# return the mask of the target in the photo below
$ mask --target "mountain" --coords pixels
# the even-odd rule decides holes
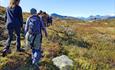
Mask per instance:
[[[94,16],[92,15],[86,18],[84,17],[79,17],[79,19],[83,20],[87,20],[85,21],[90,20],[97,20],[110,19],[115,19],[115,16],[108,16],[110,15],[104,16],[98,15]]]
[[[52,13],[51,16],[54,17],[62,19],[69,19],[80,20],[79,18],[70,16],[65,16],[54,13]]]
[[[97,20],[110,19],[115,19],[115,16],[108,16],[110,15],[104,16],[98,15],[94,16],[92,15],[86,18],[84,17],[78,17],[66,16],[61,15],[54,13],[50,15],[53,17],[56,17],[62,19],[69,19],[82,20]]]
[[[90,16],[87,18],[85,19],[90,20],[97,20],[110,19],[115,18],[115,16],[111,16],[107,15],[107,16],[95,15],[97,16]]]
[[[115,19],[115,16],[112,16],[107,19]]]
[[[64,18],[66,18],[66,16],[59,15],[59,14],[54,13],[52,14],[51,15],[51,16],[63,19]]]

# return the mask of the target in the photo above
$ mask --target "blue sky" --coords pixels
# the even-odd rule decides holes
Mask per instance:
[[[115,14],[115,0],[21,0],[20,6],[22,7],[23,11],[28,11],[28,13],[31,8],[36,8],[38,11],[41,10],[48,12],[49,14],[54,13],[55,13],[68,16],[81,17],[81,16],[86,17],[90,16],[91,15],[111,15]],[[8,6],[8,1],[10,0],[1,0],[0,5],[5,6],[5,7]]]

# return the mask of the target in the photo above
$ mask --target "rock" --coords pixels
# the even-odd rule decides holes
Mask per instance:
[[[70,69],[72,65],[73,67],[73,61],[66,56],[67,55],[63,55],[52,59],[54,65],[55,65],[61,70],[72,70]]]

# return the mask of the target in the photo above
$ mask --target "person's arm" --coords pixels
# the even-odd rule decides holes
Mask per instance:
[[[24,31],[25,32],[25,36],[29,28],[29,18],[27,18],[27,19]]]
[[[23,27],[23,17],[22,12],[22,8],[20,6],[20,11],[19,16],[21,27]]]
[[[7,9],[6,9],[4,21],[6,22],[7,20]]]
[[[42,29],[44,32],[46,37],[48,37],[48,34],[45,27],[42,17],[40,17],[41,25]]]

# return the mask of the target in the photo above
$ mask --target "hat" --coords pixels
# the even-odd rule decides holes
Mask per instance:
[[[31,14],[37,14],[37,10],[34,8],[33,7],[30,11]]]

